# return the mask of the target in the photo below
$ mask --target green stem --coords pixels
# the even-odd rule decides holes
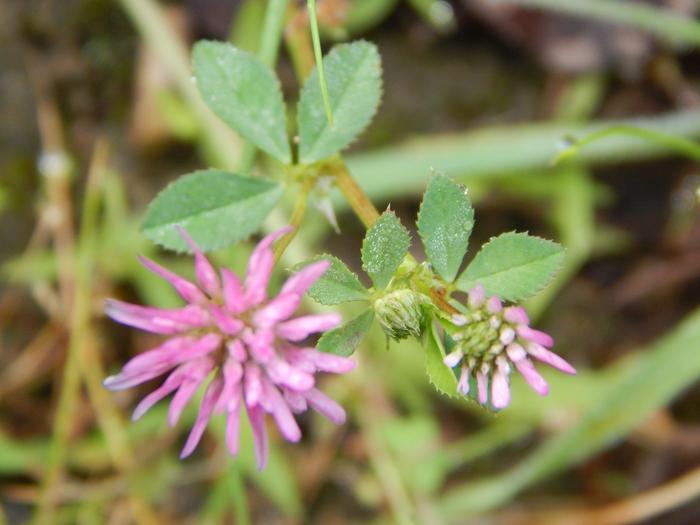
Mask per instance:
[[[324,70],[323,63],[323,57],[321,47],[316,9],[315,0],[307,0],[307,4],[309,16],[309,20],[312,36],[313,48],[316,64],[325,113],[329,124],[333,124],[333,118]]]
[[[361,188],[353,178],[344,163],[341,162],[335,176],[335,181],[336,185],[347,201],[353,211],[368,230],[380,216],[379,212]]]
[[[274,250],[275,261],[279,261],[287,248],[296,235],[304,218],[307,206],[307,202],[315,181],[311,178],[307,178],[302,185],[301,191],[298,196],[291,216],[288,224],[293,227],[292,231],[282,237],[278,242]]]
[[[258,56],[262,62],[270,68],[274,68],[277,61],[286,16],[288,0],[269,0],[264,19]],[[240,169],[242,173],[247,173],[251,170],[255,157],[257,148],[252,142],[245,142],[243,150]]]

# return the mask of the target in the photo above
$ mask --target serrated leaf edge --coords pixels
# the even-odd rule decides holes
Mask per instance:
[[[394,216],[407,234],[408,238],[408,247],[404,255],[404,259],[409,252],[413,241],[410,231],[405,226],[395,212],[389,208],[387,208],[367,231],[363,240],[361,250],[361,256],[362,268],[366,275],[368,275],[374,286],[376,288],[373,277],[369,273],[366,268],[363,255],[367,238],[370,231],[386,213]],[[387,287],[391,281],[391,280],[384,286],[380,288],[383,289]],[[399,266],[393,271],[395,273]]]
[[[267,65],[262,62],[257,55],[248,51],[239,48],[229,42],[225,42],[208,39],[203,39],[195,42],[194,49],[201,44],[213,44],[232,49],[237,53],[243,54],[248,56],[269,72],[274,80],[274,83],[277,88],[276,92],[278,100],[277,101],[281,104],[282,110],[284,137],[284,152],[272,152],[267,149],[256,144],[258,148],[285,164],[290,164],[292,161],[292,151],[289,138],[287,134],[288,124],[287,108],[285,102],[281,83],[275,71]],[[205,98],[198,85],[197,90],[202,100],[217,118],[235,132],[242,136],[242,133],[216,114],[216,112],[210,107]],[[192,70],[196,78],[196,66],[194,62],[194,51],[192,54]],[[255,144],[255,141],[248,137],[243,137],[247,140]],[[277,153],[283,153],[281,157]]]
[[[363,39],[351,42],[337,45],[325,56],[328,56],[337,49],[357,43],[369,44],[379,58],[378,65],[379,93],[379,97],[376,104],[365,125],[355,133],[346,145],[337,150],[334,154],[344,150],[354,144],[360,135],[367,129],[374,119],[382,103],[384,94],[383,75],[383,67],[381,57],[375,44]],[[313,158],[309,160],[305,157],[301,157],[301,143],[299,149],[299,162],[303,164],[311,164],[324,159],[321,158]],[[300,94],[299,104],[304,93],[308,90],[309,81],[315,69],[314,69],[305,82]],[[312,152],[318,142],[318,138],[311,148],[308,150]],[[297,113],[297,127],[300,128],[298,117],[299,113]]]
[[[462,184],[445,174],[437,172],[433,174],[428,182],[426,189],[423,193],[416,219],[416,228],[427,259],[429,260],[429,256],[427,246],[427,242],[424,237],[419,226],[420,218],[422,213],[426,195],[430,184],[434,178],[443,177],[464,189],[465,195],[468,199],[468,188]],[[439,276],[447,282],[456,282],[459,278],[459,268],[458,268],[454,278],[449,281],[437,272]],[[473,232],[473,224],[469,235],[466,249],[462,259],[462,263],[469,250],[469,241]],[[472,220],[475,224],[475,219]]]
[[[523,232],[513,231],[501,233],[497,236],[493,236],[485,243],[481,247],[475,256],[460,275],[456,278],[455,282],[459,290],[467,292],[470,291],[458,285],[462,276],[467,272],[473,261],[484,248],[497,239],[505,235],[512,234],[525,234],[532,238],[540,240],[559,246],[561,250],[560,254],[561,256],[556,267],[546,281],[528,296],[522,297],[515,299],[510,299],[506,297],[501,298],[509,301],[521,301],[535,295],[545,289],[556,277],[563,267],[566,254],[566,249],[559,243],[536,235],[532,235],[527,231]],[[497,275],[511,270],[500,271],[489,275]],[[480,284],[476,280],[475,284]]]
[[[222,172],[234,176],[249,178],[244,175],[240,175],[226,170],[222,170],[211,168],[194,171],[181,176],[170,182],[161,190],[160,190],[147,206],[140,224],[139,229],[144,236],[157,245],[174,253],[179,254],[192,254],[192,251],[187,248],[181,249],[174,248],[165,244],[160,240],[148,233],[149,230],[144,226],[144,222],[150,211],[155,204],[159,197],[185,178],[201,175],[211,171]],[[205,253],[219,249],[232,243],[228,241],[219,241],[210,245],[202,244],[197,241],[201,250]],[[273,181],[265,180],[267,182],[278,185],[275,187],[271,187],[269,191],[280,191],[279,199],[284,190],[282,184]],[[244,242],[251,238],[258,230],[253,230],[248,234],[232,242],[237,243]],[[211,208],[200,213],[203,215],[214,212],[220,208]],[[169,228],[174,228],[178,223],[172,223]],[[161,227],[168,227],[164,225]]]

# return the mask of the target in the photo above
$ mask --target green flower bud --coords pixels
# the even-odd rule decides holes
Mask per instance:
[[[422,310],[423,296],[409,289],[399,289],[388,293],[375,300],[373,306],[379,322],[388,336],[395,340],[403,339],[409,336],[419,337],[421,332]]]

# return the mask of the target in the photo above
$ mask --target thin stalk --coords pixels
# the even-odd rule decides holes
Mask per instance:
[[[309,16],[309,20],[312,38],[313,48],[323,102],[324,109],[328,121],[332,126],[333,118],[323,64],[323,58],[321,46],[315,2],[315,0],[307,0],[307,5]]]
[[[303,11],[293,2],[289,7],[289,23],[286,28],[285,33],[285,40],[288,53],[291,58],[298,83],[302,84],[313,68],[314,64],[313,44],[311,42],[310,32],[307,29],[308,23]]]
[[[275,261],[279,261],[287,248],[296,235],[303,220],[306,212],[309,195],[314,185],[314,180],[308,177],[303,183],[290,218],[289,223],[293,230],[281,238],[278,242],[275,248]]]
[[[576,140],[553,159],[553,164],[557,165],[578,155],[582,149],[602,139],[612,136],[634,137],[643,139],[667,149],[678,153],[700,163],[700,146],[694,141],[681,136],[650,129],[627,125],[614,125],[590,133],[582,138]]]
[[[371,227],[380,215],[376,208],[353,178],[343,162],[336,174],[335,179],[336,185],[340,190],[353,211],[367,229]]]
[[[258,56],[263,63],[273,69],[278,59],[280,45],[284,28],[287,10],[288,0],[269,0],[264,19]],[[244,145],[241,160],[241,165],[240,169],[242,173],[247,173],[251,170],[255,157],[257,149],[253,143],[247,141]]]

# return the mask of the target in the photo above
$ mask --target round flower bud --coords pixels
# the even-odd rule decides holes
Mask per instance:
[[[375,300],[373,306],[379,322],[388,336],[395,340],[403,339],[409,336],[420,337],[422,314],[420,306],[423,301],[421,295],[409,289],[399,289],[388,293]]]

